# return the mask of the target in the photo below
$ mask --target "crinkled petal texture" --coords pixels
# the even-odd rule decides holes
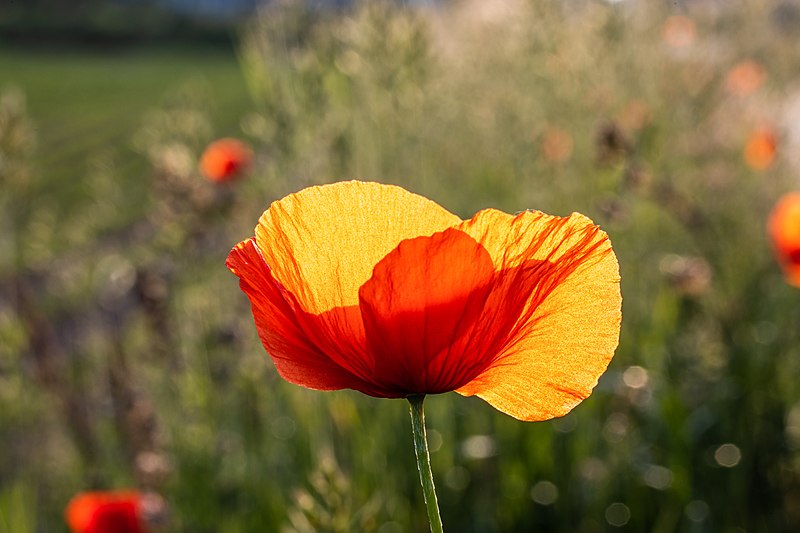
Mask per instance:
[[[116,491],[114,492],[88,492],[79,494],[72,499],[68,505],[65,513],[67,522],[71,530],[75,533],[146,533],[146,529],[140,518],[140,498],[139,493],[132,491]]]
[[[537,212],[526,212],[514,217],[498,211],[486,209],[462,225],[464,231],[474,236],[489,252],[500,272],[518,270],[510,290],[531,289],[530,296],[504,347],[482,374],[457,391],[462,394],[479,396],[501,411],[523,420],[543,420],[564,415],[589,395],[610,361],[617,346],[621,321],[621,300],[618,265],[607,236],[582,215],[574,214],[568,218],[553,217]]]
[[[617,344],[621,317],[618,266],[607,236],[582,215],[560,218],[529,211],[516,216],[489,209],[464,222],[431,201],[393,186],[359,182],[343,182],[304,190],[272,204],[257,225],[255,238],[239,243],[230,253],[227,265],[240,279],[240,285],[249,298],[261,340],[285,380],[307,387],[324,390],[351,388],[379,398],[454,391],[483,398],[498,409],[522,420],[541,420],[563,415],[589,394],[612,357]]]
[[[768,226],[768,230],[775,250],[776,256],[786,275],[787,281],[796,286],[800,287],[800,192],[793,192],[785,195],[777,202],[770,215]]]

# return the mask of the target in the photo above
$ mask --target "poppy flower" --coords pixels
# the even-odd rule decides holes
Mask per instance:
[[[680,15],[675,15],[667,18],[662,26],[661,33],[662,40],[669,46],[673,48],[684,48],[693,44],[696,38],[696,27],[694,22],[691,18]]]
[[[559,128],[552,127],[546,129],[542,137],[540,148],[541,153],[545,160],[554,163],[562,163],[568,160],[573,151],[573,140],[571,135],[566,131]]]
[[[746,60],[735,65],[728,73],[726,77],[725,84],[726,90],[730,93],[737,96],[746,96],[751,94],[758,90],[763,84],[766,78],[766,74],[762,66],[754,60]]]
[[[65,511],[66,521],[73,533],[146,533],[147,530],[141,518],[141,495],[135,491],[110,491],[108,492],[86,492],[76,495],[69,503]]]
[[[618,265],[607,235],[584,216],[576,213],[565,219],[530,210],[513,216],[494,209],[484,210],[464,221],[430,200],[395,186],[352,181],[308,188],[273,203],[261,217],[254,236],[236,245],[228,255],[227,267],[240,278],[240,287],[249,297],[259,336],[284,380],[316,390],[353,389],[374,397],[401,398],[455,391],[466,396],[477,395],[501,411],[521,420],[543,420],[564,415],[590,394],[617,347],[621,316]]]
[[[251,164],[253,156],[251,149],[242,141],[230,138],[224,138],[215,141],[208,145],[201,157],[200,164],[201,171],[209,180],[219,183],[227,182],[237,178],[244,174]]]
[[[765,170],[771,166],[774,160],[777,150],[777,141],[775,135],[771,129],[767,128],[761,128],[752,132],[748,138],[744,148],[744,159],[748,166],[754,170]]]
[[[784,270],[788,282],[800,288],[800,192],[793,192],[785,195],[776,203],[769,217],[768,230],[778,261]]]

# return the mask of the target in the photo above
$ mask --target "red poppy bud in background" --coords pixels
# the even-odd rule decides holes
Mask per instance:
[[[230,181],[242,176],[249,169],[254,155],[248,145],[239,140],[231,138],[224,138],[210,143],[201,156],[200,165],[201,172],[210,180],[217,183],[222,183]]]
[[[772,242],[778,262],[780,263],[787,277],[787,281],[793,285],[800,287],[800,192],[793,192],[785,195],[777,202],[770,215],[768,225],[768,232]]]
[[[66,521],[73,533],[148,533],[141,516],[141,494],[135,491],[110,491],[108,492],[86,492],[76,495],[69,503],[65,512]]]
[[[694,22],[691,18],[680,15],[675,15],[666,19],[662,27],[661,36],[664,43],[673,48],[684,48],[693,44],[696,39],[696,26]]]
[[[748,139],[744,148],[744,159],[748,166],[754,170],[765,170],[771,166],[774,161],[777,150],[777,141],[776,136],[772,130],[767,128],[762,128],[752,132]]]
[[[725,85],[726,90],[731,94],[738,96],[747,96],[757,91],[763,84],[766,78],[766,74],[762,66],[758,63],[752,60],[747,60],[739,63],[732,68],[726,76]]]

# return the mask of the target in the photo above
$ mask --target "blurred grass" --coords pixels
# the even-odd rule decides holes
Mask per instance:
[[[412,11],[372,2],[344,13],[307,11],[288,1],[264,12],[243,31],[239,66],[230,57],[197,50],[146,50],[123,56],[0,51],[0,86],[12,83],[22,88],[38,145],[7,142],[0,174],[14,195],[2,197],[0,336],[0,436],[7,447],[0,461],[0,525],[15,531],[63,531],[60,513],[71,494],[89,487],[139,486],[162,493],[173,510],[167,531],[423,531],[426,527],[405,402],[376,400],[348,391],[321,393],[293,387],[278,378],[257,340],[246,301],[222,263],[231,245],[247,236],[268,202],[307,185],[347,178],[377,179],[406,186],[466,218],[484,207],[587,213],[609,233],[621,265],[624,306],[621,346],[594,394],[566,418],[535,424],[517,423],[479,400],[450,394],[427,399],[426,409],[444,521],[450,531],[793,531],[800,525],[800,353],[798,292],[784,283],[764,237],[764,220],[777,194],[798,184],[789,113],[797,81],[794,69],[797,9],[748,0],[726,7],[587,2],[462,3],[448,9]],[[225,134],[248,139],[257,152],[254,176],[230,187],[215,187],[199,177],[195,162],[206,141]],[[767,125],[778,139],[777,159],[762,170],[749,167],[741,154],[750,131]],[[756,59],[767,73],[765,84],[749,96],[733,95],[726,87],[727,71],[746,59]],[[25,120],[0,121],[24,140],[30,132]],[[25,115],[24,106],[9,98],[0,117]]]
[[[0,88],[16,87],[25,93],[29,116],[36,126],[39,147],[34,165],[37,171],[49,176],[38,193],[60,207],[77,201],[82,190],[80,178],[88,173],[88,156],[114,151],[121,153],[116,170],[120,179],[125,180],[126,191],[142,200],[146,193],[146,186],[140,177],[146,170],[145,162],[133,156],[131,144],[132,133],[140,127],[143,115],[154,110],[158,103],[185,84],[196,84],[209,93],[208,114],[221,134],[238,130],[237,121],[249,103],[241,71],[232,51],[203,45],[194,48],[186,46],[124,47],[113,46],[109,51],[100,53],[83,48],[67,48],[57,52],[8,46],[0,49]]]

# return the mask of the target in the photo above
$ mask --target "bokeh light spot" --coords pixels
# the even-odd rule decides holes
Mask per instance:
[[[494,440],[491,436],[485,435],[473,435],[464,440],[462,444],[462,452],[464,456],[470,459],[485,459],[494,455],[496,451],[496,445]]]
[[[617,412],[611,414],[606,421],[603,431],[603,435],[608,442],[613,443],[618,443],[622,441],[628,433],[629,425],[629,418],[623,413]]]
[[[429,452],[434,453],[440,450],[442,446],[443,442],[443,438],[440,432],[432,429],[427,430],[427,434],[429,446]]]
[[[455,466],[445,473],[444,481],[446,486],[455,491],[460,491],[466,489],[470,481],[470,476],[469,472],[465,467]]]
[[[685,513],[688,519],[693,522],[702,522],[707,519],[709,512],[708,504],[702,500],[693,500],[685,507]]]
[[[670,17],[664,22],[661,33],[662,39],[667,45],[673,48],[683,48],[691,45],[696,40],[696,27],[694,21],[688,17],[677,15]]]
[[[738,465],[741,459],[741,451],[735,444],[727,443],[718,447],[714,453],[714,458],[718,465],[729,468]]]
[[[617,527],[621,527],[627,524],[631,517],[630,509],[625,504],[618,502],[613,503],[606,509],[605,514],[606,521],[611,525]]]
[[[657,465],[649,465],[643,473],[642,477],[645,484],[650,487],[659,490],[665,490],[671,486],[673,477],[672,473],[668,468]]]
[[[544,480],[536,483],[531,490],[531,498],[537,503],[541,505],[552,505],[558,498],[558,489],[556,485],[549,481]]]
[[[622,378],[625,385],[631,388],[638,389],[646,387],[649,381],[649,378],[647,370],[640,366],[629,366],[624,372]]]

